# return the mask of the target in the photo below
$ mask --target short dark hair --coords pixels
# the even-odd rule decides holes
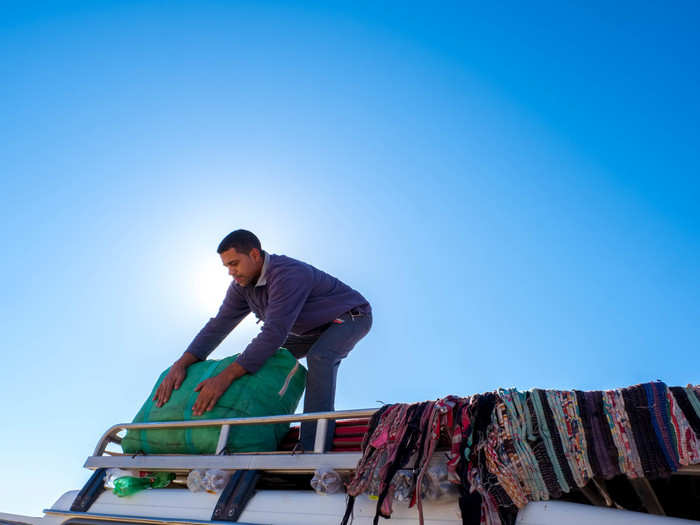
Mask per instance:
[[[217,253],[221,254],[223,252],[233,248],[240,253],[249,254],[253,248],[257,248],[260,251],[262,251],[261,244],[258,238],[250,231],[239,229],[230,233],[222,240],[217,249]]]

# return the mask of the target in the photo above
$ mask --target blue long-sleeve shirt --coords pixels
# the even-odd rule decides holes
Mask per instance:
[[[262,330],[250,343],[236,361],[249,373],[255,373],[264,363],[286,340],[290,333],[298,335],[313,334],[345,312],[355,308],[364,313],[372,312],[369,303],[362,295],[336,278],[306,263],[286,256],[264,253],[264,261],[260,276],[254,286],[241,286],[233,281],[216,316],[210,319],[190,344],[186,351],[201,359],[205,359],[241,321],[251,310],[264,324]]]

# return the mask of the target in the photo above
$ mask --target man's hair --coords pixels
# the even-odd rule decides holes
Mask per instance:
[[[220,254],[232,248],[233,248],[239,253],[249,254],[253,248],[257,248],[260,251],[262,251],[261,245],[259,239],[250,231],[240,229],[232,232],[225,237],[218,246],[217,251]]]

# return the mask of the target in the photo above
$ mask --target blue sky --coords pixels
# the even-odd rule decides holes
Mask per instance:
[[[694,3],[556,3],[489,7],[475,3],[277,2],[24,2],[2,4],[0,27],[0,233],[4,239],[0,267],[4,421],[0,444],[5,472],[0,483],[0,511],[37,515],[68,489],[79,488],[90,474],[81,466],[104,429],[133,418],[160,372],[178,357],[219,303],[229,281],[214,249],[224,235],[240,226],[257,232],[266,250],[303,259],[359,289],[374,305],[374,328],[341,366],[336,405],[342,409],[481,392],[501,387],[603,389],[660,379],[672,384],[699,383],[700,298],[700,135],[698,6]],[[247,319],[211,357],[240,352],[258,328]]]

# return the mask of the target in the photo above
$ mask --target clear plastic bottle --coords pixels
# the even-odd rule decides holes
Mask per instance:
[[[451,483],[448,479],[447,469],[446,464],[441,463],[429,467],[422,481],[422,497],[427,500],[447,503],[458,498],[459,494],[456,484]]]
[[[222,491],[226,486],[231,477],[232,473],[216,469],[211,469],[206,471],[203,479],[205,490],[211,493],[217,493]]]
[[[233,473],[217,469],[210,469],[208,470],[198,469],[192,471],[188,474],[187,481],[187,486],[190,491],[195,492],[199,492],[206,491],[210,493],[220,493],[226,486]]]
[[[200,492],[206,490],[204,479],[206,474],[206,470],[196,469],[198,470],[193,470],[188,474],[187,481],[187,486],[190,491],[195,492]]]
[[[319,467],[315,472],[311,482],[312,487],[318,494],[334,494],[343,491],[344,486],[343,481],[338,472],[329,467]]]
[[[413,471],[412,469],[402,469],[397,471],[392,481],[395,487],[394,498],[397,501],[401,503],[409,504],[413,496],[415,483]]]

